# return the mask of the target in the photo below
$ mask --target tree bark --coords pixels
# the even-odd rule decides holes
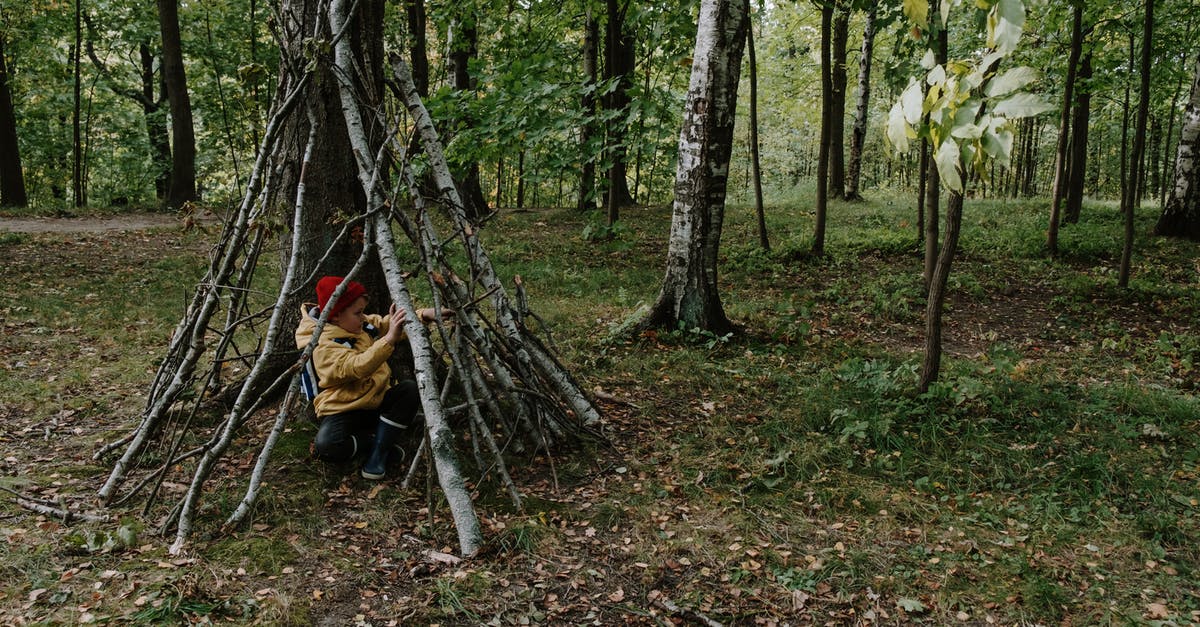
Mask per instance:
[[[1124,216],[1124,237],[1118,279],[1118,286],[1123,288],[1128,287],[1131,271],[1131,264],[1134,234],[1134,225],[1137,209],[1140,204],[1142,186],[1145,169],[1143,161],[1145,149],[1146,131],[1149,109],[1153,35],[1154,7],[1154,0],[1145,0],[1145,10],[1142,35],[1141,74],[1139,102],[1135,124],[1133,149],[1131,154],[1130,181],[1127,187],[1128,200],[1127,204],[1128,208]]]
[[[579,192],[576,204],[577,210],[581,212],[590,212],[596,208],[595,169],[597,151],[593,146],[597,134],[595,118],[597,101],[595,93],[598,75],[598,52],[599,24],[590,0],[584,0],[584,37],[582,45],[582,66],[585,84],[580,103],[583,114],[579,129],[581,166]]]
[[[717,266],[736,107],[739,76],[748,20],[745,0],[702,0],[690,83],[680,140],[672,223],[668,249],[666,274],[657,300],[641,323],[641,327],[676,328],[679,323],[719,334],[727,333],[732,327],[721,305],[717,281]]]
[[[608,155],[607,187],[606,198],[610,226],[617,220],[620,208],[635,205],[627,180],[627,142],[630,95],[635,67],[635,39],[626,26],[627,13],[631,0],[606,0],[607,12],[604,79],[616,81],[616,87],[601,99],[608,118],[606,147]]]
[[[878,3],[871,3],[865,18],[863,38],[861,46],[858,80],[858,88],[855,121],[852,127],[850,149],[846,174],[845,197],[849,200],[858,200],[862,198],[860,191],[863,152],[869,119],[870,81],[874,41],[876,33],[875,22],[878,10]]]
[[[425,415],[426,431],[429,437],[437,474],[458,532],[461,552],[465,556],[474,555],[482,544],[482,532],[459,466],[452,433],[443,415],[430,343],[407,288],[400,265],[396,258],[389,213],[379,212],[373,216],[375,243],[389,290],[388,302],[394,302],[409,313],[406,330],[414,358],[414,373]],[[356,157],[358,179],[372,209],[384,206],[385,200],[381,191],[384,183],[376,179],[380,170],[375,158],[377,148],[365,132],[372,122],[363,119],[360,110],[374,111],[368,104],[360,101],[352,77],[356,59],[349,42],[344,39],[335,45],[335,67],[339,69],[338,75],[343,113]],[[330,25],[334,32],[341,30],[347,18],[349,0],[334,0],[330,7]]]
[[[828,186],[830,195],[836,199],[845,199],[845,184],[846,174],[844,141],[847,75],[846,67],[849,19],[851,8],[837,1],[831,28],[830,95],[829,168]]]
[[[413,80],[419,94],[424,97],[428,96],[429,78],[429,67],[426,30],[427,22],[424,0],[405,0],[405,5],[409,36],[409,56]]]
[[[478,55],[478,32],[477,27],[478,15],[471,9],[463,12],[456,21],[457,33],[451,39],[450,59],[452,75],[452,85],[456,91],[464,93],[474,92],[475,86],[469,71],[470,61]],[[461,198],[468,217],[472,220],[478,220],[488,213],[488,205],[482,191],[478,162],[473,160],[455,165],[453,173],[455,180],[462,191]],[[458,125],[469,126],[475,122],[467,117],[456,121]]]
[[[166,117],[162,109],[162,104],[167,99],[165,83],[162,77],[155,78],[155,58],[148,43],[144,42],[139,45],[139,54],[141,65],[141,102],[147,135],[151,149],[151,161],[153,165],[156,197],[160,202],[166,200],[170,184],[171,162],[171,151]],[[155,96],[155,86],[159,87],[159,96]]]
[[[1047,247],[1051,255],[1057,254],[1059,225],[1061,220],[1061,206],[1064,195],[1069,155],[1068,151],[1070,134],[1069,135],[1070,115],[1073,104],[1077,70],[1083,39],[1083,2],[1074,4],[1071,40],[1064,89],[1063,101],[1060,112],[1059,136],[1055,156],[1054,178],[1052,185],[1052,201],[1047,236]]]
[[[163,75],[166,86],[171,115],[172,141],[172,163],[170,187],[166,202],[168,208],[177,209],[197,198],[195,175],[195,157],[196,153],[192,115],[183,60],[177,0],[158,0],[159,18],[163,49]]]
[[[830,3],[821,3],[820,53],[821,79],[821,123],[817,161],[815,223],[811,254],[818,257],[823,255],[824,248],[828,201],[830,148],[833,110],[831,55],[831,37],[833,14],[834,9]]]
[[[1080,63],[1077,78],[1078,85],[1071,125],[1070,155],[1069,160],[1065,199],[1064,223],[1075,224],[1080,220],[1087,172],[1087,153],[1090,118],[1091,89],[1088,83],[1092,76],[1092,54],[1090,50],[1083,57]]]
[[[1185,109],[1181,127],[1174,173],[1169,197],[1154,228],[1154,235],[1180,237],[1200,242],[1200,55],[1195,65],[1190,97]]]
[[[299,321],[299,305],[314,289],[316,280],[323,274],[344,275],[355,263],[365,243],[361,236],[337,239],[346,216],[362,215],[366,211],[367,199],[354,177],[346,176],[346,169],[354,160],[330,56],[321,54],[314,59],[313,81],[304,78],[305,47],[315,32],[325,32],[318,0],[285,0],[280,9],[280,72],[276,95],[276,109],[290,95],[300,80],[308,80],[303,97],[308,114],[293,115],[284,120],[271,189],[292,190],[299,186],[303,160],[311,127],[315,124],[320,134],[305,174],[308,211],[304,212],[298,225],[304,250],[299,254],[297,273],[302,279],[285,309],[284,325],[293,328]],[[384,60],[381,45],[372,42],[382,37],[383,0],[359,0],[365,4],[352,18],[347,36],[363,71],[352,78],[362,82],[355,90],[376,105],[382,100]],[[359,280],[371,290],[371,311],[379,311],[387,295],[380,266],[373,263],[365,268]],[[273,208],[281,215],[291,215],[293,199],[284,193]],[[291,258],[290,242],[284,241],[279,258],[281,268],[286,268]],[[382,129],[367,131],[377,147],[382,140]],[[288,367],[294,355],[280,355],[277,368]]]
[[[963,194],[951,191],[947,204],[945,237],[930,281],[925,315],[926,323],[925,348],[918,388],[922,393],[928,390],[932,383],[939,377],[942,352],[942,317],[948,280],[955,254],[960,231],[963,206]]]
[[[82,23],[82,0],[75,0],[74,7],[74,31],[75,37],[72,49],[73,101],[72,116],[72,175],[73,203],[76,208],[87,206],[86,188],[84,168],[84,143],[82,135],[82,113],[81,90],[82,85],[81,58],[83,52]]]
[[[927,158],[927,169],[924,250],[924,268],[923,272],[924,286],[928,292],[932,288],[939,252],[940,184],[940,175],[937,167],[934,167],[932,154],[933,148],[930,144]],[[948,57],[948,32],[944,27],[938,30],[935,48],[935,61],[940,64],[946,64]],[[933,1],[930,8],[936,10],[939,3]],[[930,14],[935,14],[932,9]]]
[[[765,213],[761,172],[757,101],[757,71],[756,54],[753,33],[753,24],[751,20],[747,26],[747,44],[750,94],[749,107],[750,152],[752,167],[752,178],[755,195],[755,207],[757,222],[757,228],[760,247],[766,251],[770,251],[770,246],[765,219]],[[745,0],[748,21],[751,14],[749,0]]]
[[[8,206],[23,207],[28,205],[28,199],[25,187],[20,156],[16,120],[8,69],[6,53],[6,40],[3,33],[0,33],[0,206]]]

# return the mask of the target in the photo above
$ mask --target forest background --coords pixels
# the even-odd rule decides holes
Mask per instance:
[[[952,280],[951,365],[943,383],[916,395],[913,360],[923,292],[920,250],[926,232],[919,149],[894,158],[882,132],[887,112],[919,70],[922,48],[899,7],[835,6],[826,33],[833,68],[849,69],[841,84],[844,162],[832,157],[830,181],[850,181],[849,163],[860,163],[856,185],[832,185],[831,242],[824,256],[809,255],[822,121],[822,11],[806,2],[753,6],[759,152],[768,218],[733,215],[722,262],[736,334],[681,326],[628,341],[603,331],[625,323],[658,282],[695,29],[695,11],[610,2],[566,12],[557,3],[430,3],[425,6],[430,110],[445,126],[452,161],[478,164],[480,193],[502,215],[486,227],[504,274],[538,280],[567,360],[602,390],[618,451],[562,470],[574,489],[558,493],[527,471],[534,504],[516,513],[495,504],[487,519],[495,553],[467,565],[427,564],[427,551],[447,542],[446,522],[411,493],[367,488],[305,462],[306,429],[299,426],[276,481],[299,482],[301,495],[272,492],[253,526],[188,559],[167,559],[132,516],[119,529],[140,535],[133,543],[6,505],[6,613],[15,621],[119,618],[306,622],[328,614],[341,621],[534,619],[796,621],[1196,622],[1197,459],[1197,270],[1194,244],[1149,236],[1178,180],[1177,158],[1197,50],[1191,2],[1156,2],[1153,39],[1144,39],[1144,6],[1034,3],[1016,61],[1043,71],[1034,87],[1055,111],[1016,124],[1011,158],[970,183],[963,268]],[[24,199],[5,186],[5,216],[63,215],[182,207],[190,216],[223,215],[240,197],[273,100],[279,52],[271,38],[274,8],[239,2],[133,8],[115,5],[4,2],[0,47],[4,60],[0,128],[15,139],[0,160],[19,163]],[[195,283],[207,232],[199,228],[181,233],[4,237],[5,267],[41,289],[36,297],[13,295],[5,309],[5,418],[22,428],[5,439],[7,487],[50,500],[84,492],[97,473],[86,452],[124,426],[162,335],[110,310],[59,327],[56,315],[127,290],[153,301],[154,287]],[[176,8],[194,141],[190,186],[178,115],[169,115],[164,16]],[[753,202],[749,75],[745,70],[729,189],[740,202]],[[94,325],[107,330],[91,370],[63,374],[28,351],[34,345],[61,364],[81,357],[64,332]],[[1117,286],[1123,208],[1134,197],[1138,255],[1132,285]],[[411,51],[413,3],[387,6],[385,47]],[[1067,228],[1057,257],[1046,246],[1058,168]],[[1145,132],[1136,127],[1140,54],[1150,49]],[[170,329],[178,295],[160,301],[151,328]],[[345,555],[310,557],[312,535],[336,540]],[[1129,189],[1133,145],[1140,136],[1142,177]],[[115,383],[96,384],[93,376],[113,362],[123,365]],[[398,537],[380,508],[405,507]],[[586,69],[589,25],[600,66]],[[136,358],[115,348],[128,342],[144,354]],[[50,379],[31,387],[30,366]],[[949,40],[968,51],[975,39]]]

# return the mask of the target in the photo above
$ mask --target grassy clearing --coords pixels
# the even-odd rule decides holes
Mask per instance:
[[[4,503],[0,613],[5,623],[135,622],[338,623],[652,623],[702,614],[730,625],[759,622],[1079,624],[1200,623],[1200,385],[1200,256],[1194,243],[1139,239],[1131,288],[1116,288],[1120,223],[1110,204],[1088,204],[1081,224],[1064,229],[1060,259],[1042,255],[1042,203],[970,201],[948,309],[944,376],[928,393],[915,394],[923,315],[919,246],[909,199],[832,206],[826,257],[794,261],[808,246],[812,214],[803,198],[768,208],[774,252],[758,250],[749,208],[730,207],[724,236],[723,285],[726,308],[740,329],[729,337],[683,328],[629,338],[616,332],[658,292],[670,215],[666,207],[627,210],[613,240],[589,241],[589,216],[549,210],[503,214],[485,230],[487,250],[504,277],[522,276],[536,312],[549,324],[563,357],[585,381],[625,401],[604,406],[614,450],[578,451],[554,459],[560,490],[553,490],[546,459],[511,469],[530,499],[518,513],[486,483],[479,486],[481,512],[491,545],[481,558],[455,566],[430,567],[420,556],[455,542],[445,512],[396,482],[372,485],[307,457],[314,426],[300,421],[285,435],[252,524],[231,534],[201,533],[192,556],[170,560],[150,521],[122,512],[137,541],[107,547],[65,544],[67,535],[116,525],[65,525]],[[156,358],[205,262],[203,233],[151,232],[97,235],[2,235],[0,249],[13,292],[0,309],[0,417],[6,421],[2,486],[48,498],[92,494],[107,469],[89,458],[93,447],[129,427]],[[254,448],[231,453],[226,476],[213,480],[209,500],[221,507],[240,498],[235,473],[253,463]],[[1140,215],[1138,233],[1146,233],[1154,215]]]

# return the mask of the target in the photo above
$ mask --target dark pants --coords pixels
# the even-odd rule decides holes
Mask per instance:
[[[328,462],[342,462],[350,460],[357,455],[369,453],[376,434],[380,416],[387,418],[392,423],[414,427],[414,418],[420,406],[419,394],[415,381],[405,379],[386,391],[380,407],[370,410],[358,410],[329,415],[322,418],[315,440],[315,451],[318,458]]]

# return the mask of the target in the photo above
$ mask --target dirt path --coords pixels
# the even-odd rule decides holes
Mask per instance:
[[[182,227],[189,226],[194,218],[174,213],[132,213],[119,215],[63,218],[37,217],[24,217],[18,218],[0,217],[0,232],[33,233],[95,233],[111,231],[125,231],[169,227]],[[208,214],[200,217],[201,221],[216,220],[215,216]]]

